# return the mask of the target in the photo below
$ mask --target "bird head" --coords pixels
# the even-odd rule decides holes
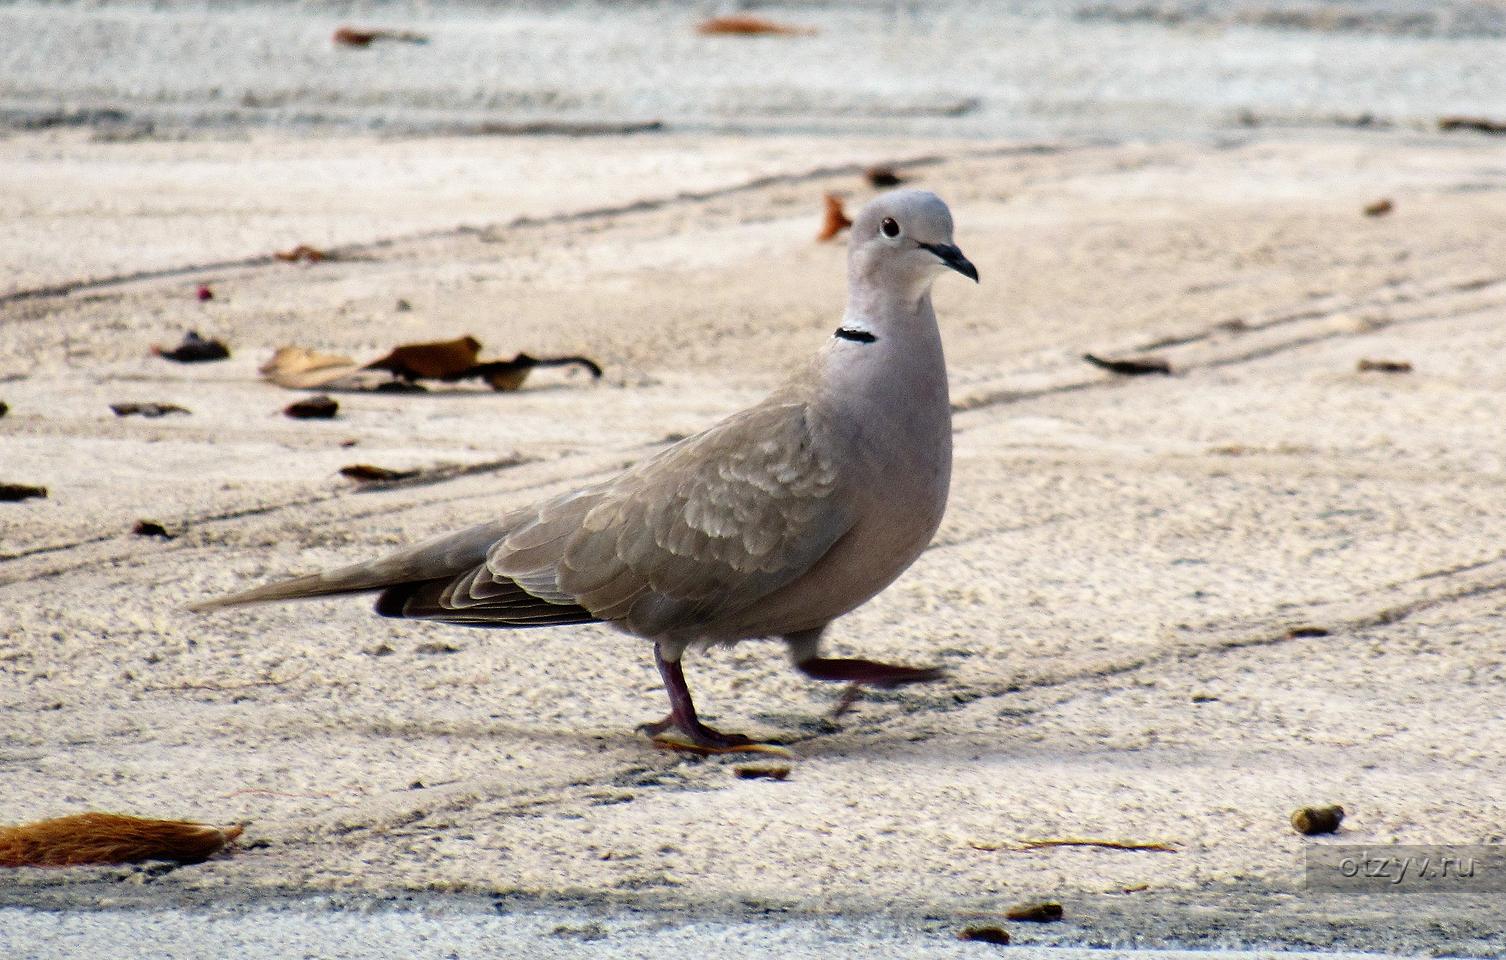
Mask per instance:
[[[896,190],[877,197],[860,211],[851,228],[849,252],[849,274],[852,279],[908,291],[918,296],[927,291],[935,278],[949,268],[977,282],[979,278],[977,270],[954,243],[952,217],[946,204],[933,193],[916,190]]]

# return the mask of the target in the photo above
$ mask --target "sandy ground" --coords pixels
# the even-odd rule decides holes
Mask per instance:
[[[242,905],[331,890],[367,903],[442,896],[750,923],[842,917],[938,937],[1029,897],[1063,901],[1065,924],[1011,926],[1021,944],[1205,947],[1257,944],[1491,956],[1506,952],[1506,922],[1491,898],[1321,898],[1303,892],[1303,847],[1316,843],[1502,843],[1506,812],[1505,513],[1506,327],[1506,166],[1497,143],[1382,134],[1116,146],[768,139],[752,150],[710,137],[375,142],[370,138],[100,145],[73,131],[0,139],[9,292],[0,303],[0,481],[45,484],[49,499],[0,506],[0,762],[6,822],[97,809],[250,824],[235,853],[194,868],[60,870],[0,876],[0,901],[31,906]],[[646,645],[595,626],[504,635],[378,620],[359,599],[189,615],[185,603],[274,576],[345,562],[468,523],[626,463],[755,399],[829,332],[842,308],[842,248],[812,242],[822,191],[864,198],[858,165],[925,153],[910,172],[949,201],[983,285],[940,281],[937,292],[957,408],[954,498],[938,541],[898,584],[832,630],[837,651],[948,667],[950,679],[927,689],[866,697],[837,722],[828,717],[839,691],[799,679],[767,643],[694,657],[687,672],[704,711],[722,725],[788,743],[799,758],[785,783],[734,778],[735,761],[657,753],[632,731],[664,706]],[[603,383],[543,374],[518,394],[342,395],[338,420],[297,423],[278,414],[295,395],[258,381],[256,366],[285,342],[371,355],[399,341],[470,333],[497,353],[587,352],[607,368]],[[362,493],[335,472],[346,463],[475,468],[443,482]],[[147,354],[191,327],[231,343],[230,362],[185,368]],[[1025,838],[1077,836],[1167,842],[1174,853],[1006,848]],[[1164,355],[1176,376],[1119,379],[1081,363],[1081,353]],[[1350,812],[1338,839],[1299,838],[1286,821],[1293,807],[1338,802]],[[341,258],[309,267],[265,261],[267,251],[298,242],[340,245]],[[191,416],[116,419],[108,402],[178,402]],[[1360,358],[1410,361],[1409,374],[1357,373]],[[142,517],[180,534],[169,543],[129,535]],[[1360,208],[1383,196],[1395,212],[1367,218]]]

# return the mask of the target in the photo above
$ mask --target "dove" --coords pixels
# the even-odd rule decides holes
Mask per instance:
[[[368,562],[270,584],[198,604],[197,611],[261,602],[373,592],[378,615],[469,626],[512,628],[604,623],[650,642],[671,708],[665,719],[638,728],[658,740],[715,752],[754,746],[749,737],[717,730],[700,721],[681,667],[686,650],[759,638],[783,639],[795,669],[818,680],[885,688],[939,679],[939,669],[821,656],[821,638],[829,623],[868,601],[899,577],[925,550],[942,520],[951,482],[952,428],[945,358],[930,293],[934,281],[949,269],[977,281],[979,272],[954,243],[952,218],[946,203],[930,192],[902,190],[880,195],[863,208],[852,225],[848,254],[848,302],[839,326],[826,343],[765,399],[607,479],[507,512],[502,516]]]

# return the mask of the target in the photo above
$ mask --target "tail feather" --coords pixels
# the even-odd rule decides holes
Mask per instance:
[[[196,612],[206,612],[239,605],[345,594],[372,592],[407,583],[453,577],[484,562],[488,551],[511,527],[509,519],[476,526],[460,532],[442,536],[380,559],[264,585],[191,605],[189,609]]]

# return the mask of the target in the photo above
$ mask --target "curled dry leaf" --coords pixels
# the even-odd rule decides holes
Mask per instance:
[[[332,419],[337,415],[339,407],[337,401],[326,395],[320,394],[288,405],[283,411],[286,416],[297,419]]]
[[[1018,904],[1009,908],[1005,913],[1006,919],[1013,921],[1042,923],[1059,921],[1063,919],[1064,913],[1062,905],[1058,902],[1044,901]]]
[[[1330,636],[1330,631],[1323,627],[1311,625],[1303,625],[1290,628],[1285,633],[1286,638],[1291,639],[1314,638]]]
[[[359,48],[365,48],[374,42],[384,40],[417,44],[426,44],[430,40],[427,36],[416,32],[379,29],[365,29],[350,27],[340,27],[333,32],[332,40],[335,45]]]
[[[1439,119],[1438,124],[1440,131],[1450,131],[1463,130],[1498,135],[1506,134],[1506,122],[1481,117],[1465,116],[1446,116]]]
[[[364,365],[363,369],[388,371],[400,379],[411,381],[424,378],[445,380],[458,378],[475,365],[481,346],[481,342],[469,334],[453,340],[401,345],[377,360]]]
[[[1338,805],[1320,807],[1303,807],[1293,812],[1290,818],[1293,828],[1303,835],[1335,834],[1339,829],[1345,816],[1344,809]]]
[[[196,331],[190,330],[185,335],[184,339],[175,347],[169,350],[157,345],[150,347],[153,353],[168,360],[181,363],[210,362],[226,359],[231,355],[226,345],[217,339],[206,339]]]
[[[1410,362],[1403,361],[1360,359],[1357,364],[1357,372],[1408,373],[1412,372],[1413,368]]]
[[[699,23],[696,28],[696,32],[702,35],[755,36],[808,36],[815,35],[817,30],[785,24],[758,17],[745,15],[729,15],[710,18]]]
[[[781,781],[786,780],[792,769],[787,765],[743,765],[732,768],[736,778],[748,780],[755,779],[767,779]]]
[[[107,813],[91,812],[11,827],[0,827],[0,866],[11,867],[133,863],[148,860],[163,860],[184,863],[200,863],[241,835],[243,826],[217,827],[196,822],[147,819]]]
[[[1385,216],[1393,211],[1394,207],[1393,201],[1388,198],[1382,198],[1364,206],[1363,212],[1366,216],[1375,217]]]
[[[519,353],[512,360],[478,363],[460,376],[464,378],[479,377],[487,382],[496,391],[511,391],[521,387],[533,368],[578,365],[585,369],[594,380],[602,376],[602,368],[594,361],[582,356],[536,358],[526,353]]]
[[[4,402],[0,400],[0,417],[4,417],[9,411],[9,406]]]
[[[824,206],[823,223],[816,237],[818,242],[825,242],[834,239],[839,233],[852,225],[852,221],[846,216],[841,198],[835,194],[827,193],[823,197]]]
[[[871,186],[878,189],[884,189],[894,187],[907,182],[907,178],[900,176],[892,167],[885,165],[876,165],[866,169],[863,176]]]
[[[1171,375],[1171,367],[1167,361],[1153,357],[1115,360],[1105,359],[1092,354],[1083,354],[1083,360],[1093,365],[1117,374],[1129,376],[1150,375]]]
[[[282,387],[293,389],[305,389],[326,386],[361,369],[353,359],[340,355],[328,354],[296,346],[285,346],[278,349],[270,360],[260,367],[259,371],[265,378]]]
[[[277,259],[285,262],[296,263],[318,263],[332,258],[328,252],[305,244],[300,244],[288,250],[276,251],[272,255]]]
[[[18,502],[34,498],[47,498],[48,494],[46,487],[9,483],[0,483],[0,502]]]
[[[420,470],[396,470],[368,464],[353,464],[342,468],[339,472],[342,476],[362,482],[389,482],[413,478],[419,475]]]
[[[1010,937],[1007,931],[999,927],[991,926],[971,926],[958,931],[957,938],[964,941],[989,943],[996,945],[1009,945]]]
[[[168,532],[162,524],[153,520],[142,519],[138,521],[131,531],[133,535],[145,537],[155,537],[166,540],[175,539],[175,535]]]
[[[171,414],[191,414],[188,409],[174,404],[153,402],[125,402],[110,404],[110,408],[117,417],[123,417],[137,415],[147,418],[158,418]]]

